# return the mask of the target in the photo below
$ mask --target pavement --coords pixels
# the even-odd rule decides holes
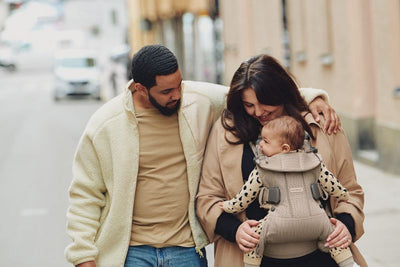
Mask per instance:
[[[363,187],[365,194],[365,208],[364,206],[365,218],[364,225],[365,233],[356,244],[361,251],[370,267],[395,267],[400,266],[400,246],[397,242],[400,236],[400,176],[387,173],[381,170],[355,161],[355,167],[359,183]]]
[[[375,168],[359,162],[354,162],[359,184],[363,187],[365,194],[365,208],[364,206],[365,218],[364,224],[365,234],[355,243],[365,258],[369,267],[396,267],[400,266],[400,246],[397,242],[400,236],[400,176],[387,173],[380,169]],[[213,251],[213,244],[206,247],[208,261],[210,267],[214,266]]]

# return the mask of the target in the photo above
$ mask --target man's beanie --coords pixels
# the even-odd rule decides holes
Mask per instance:
[[[141,83],[148,88],[155,85],[155,76],[158,75],[168,75],[176,72],[178,68],[178,64],[177,60],[175,56],[169,49],[164,46],[160,45],[149,45],[142,48],[133,56],[131,70],[131,76],[135,82]],[[154,81],[149,82],[149,79]]]

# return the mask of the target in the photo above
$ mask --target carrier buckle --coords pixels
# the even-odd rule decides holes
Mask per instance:
[[[279,204],[280,200],[280,191],[279,187],[273,187],[265,188],[267,187],[262,187],[260,190],[259,198],[259,202],[261,206],[263,206],[267,204]]]
[[[321,198],[321,194],[320,187],[317,183],[314,183],[310,184],[310,187],[312,195],[315,200],[319,200]]]

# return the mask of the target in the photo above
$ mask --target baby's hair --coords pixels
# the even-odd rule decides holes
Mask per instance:
[[[290,150],[301,149],[303,145],[305,136],[304,129],[301,123],[294,118],[290,116],[282,116],[272,120],[267,123],[264,127],[271,130],[277,134],[280,138],[282,144],[286,143],[290,146]]]

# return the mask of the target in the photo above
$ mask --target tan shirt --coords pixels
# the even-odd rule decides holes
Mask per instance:
[[[165,116],[155,109],[138,109],[136,113],[139,128],[139,167],[133,213],[132,232],[130,245],[148,245],[156,247],[179,246],[189,247],[195,245],[192,236],[188,218],[189,194],[185,159],[182,144],[180,139],[177,115]]]

